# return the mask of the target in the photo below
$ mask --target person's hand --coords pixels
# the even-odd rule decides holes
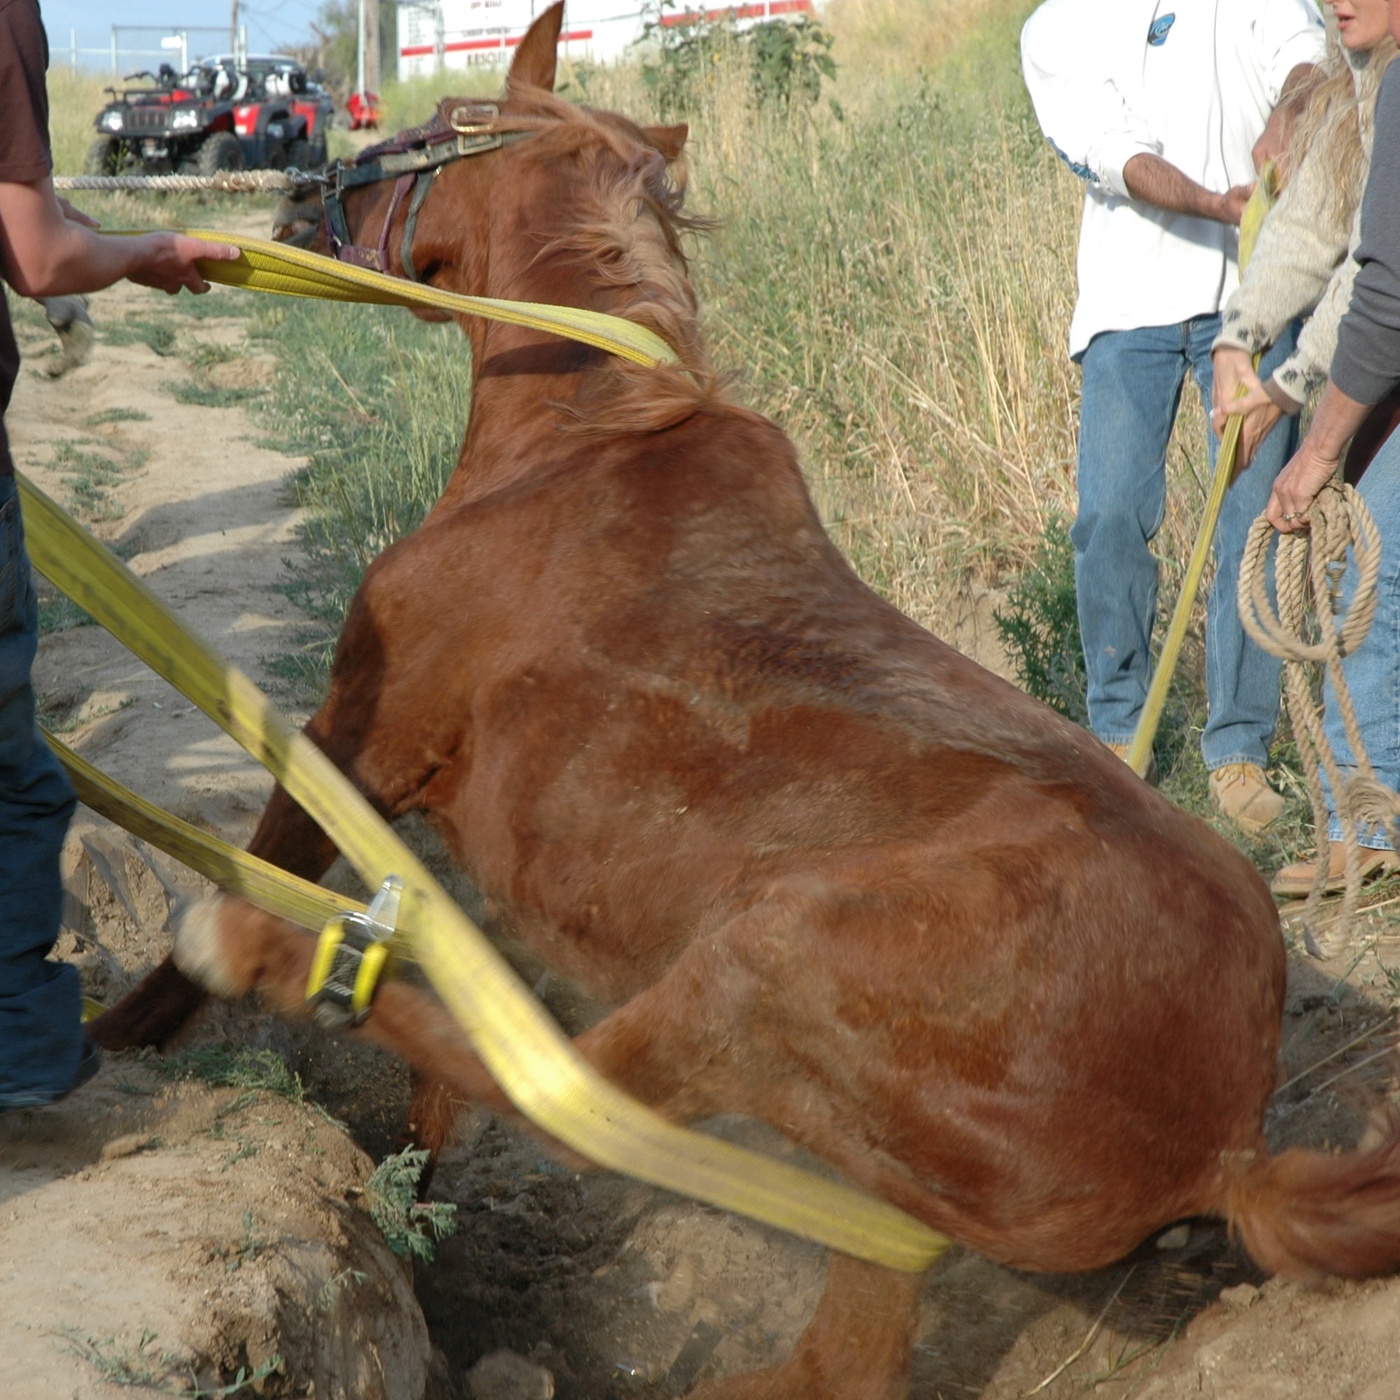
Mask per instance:
[[[1230,416],[1242,418],[1231,481],[1235,480],[1250,464],[1258,448],[1283,415],[1283,411],[1268,393],[1255,371],[1252,358],[1247,351],[1237,347],[1221,346],[1213,354],[1212,425],[1217,435],[1223,437]]]
[[[138,266],[127,274],[129,280],[172,294],[184,289],[196,293],[207,292],[211,287],[197,266],[199,261],[232,261],[241,256],[240,250],[232,245],[209,242],[186,235],[167,232],[140,235],[139,240],[143,245]]]
[[[1212,352],[1212,392],[1211,423],[1217,435],[1223,434],[1229,416],[1242,414],[1249,394],[1264,392],[1254,367],[1252,357],[1247,350],[1234,346],[1222,345]]]
[[[1220,211],[1216,216],[1218,221],[1238,227],[1241,221],[1244,210],[1254,190],[1254,183],[1232,187],[1219,197]]]
[[[1257,450],[1284,414],[1277,404],[1261,388],[1257,398],[1253,395],[1238,401],[1243,416],[1232,474],[1232,482],[1249,467]]]
[[[1292,533],[1309,528],[1308,513],[1319,491],[1340,469],[1340,456],[1327,453],[1318,448],[1311,432],[1276,480],[1265,514],[1271,523],[1281,533]]]
[[[55,195],[56,199],[65,219],[94,230],[100,228],[100,222],[78,209],[61,196]]]

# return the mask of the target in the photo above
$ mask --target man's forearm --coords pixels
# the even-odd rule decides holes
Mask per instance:
[[[1232,191],[1221,194],[1210,191],[1192,180],[1176,167],[1156,154],[1140,152],[1129,159],[1123,168],[1124,182],[1132,198],[1160,208],[1225,223],[1237,223],[1238,215],[1231,203]]]
[[[48,180],[32,185],[0,183],[0,252],[7,281],[23,296],[40,297],[99,290],[124,277],[139,265],[140,251],[131,240],[100,236],[65,216]]]

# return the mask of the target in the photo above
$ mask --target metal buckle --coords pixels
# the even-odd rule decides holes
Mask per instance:
[[[491,124],[499,119],[500,113],[498,104],[486,102],[473,102],[453,108],[448,120],[450,126],[457,136],[456,150],[459,156],[469,156],[500,148],[503,143],[503,134],[491,129]]]
[[[307,996],[315,1023],[328,1031],[341,1031],[360,1024],[368,1016],[375,989],[388,961],[397,920],[403,883],[396,875],[387,877],[364,913],[352,912],[332,918],[322,930],[308,979]]]
[[[470,136],[484,133],[489,124],[499,119],[500,111],[498,104],[483,101],[465,103],[453,109],[448,119],[451,129],[461,135]]]

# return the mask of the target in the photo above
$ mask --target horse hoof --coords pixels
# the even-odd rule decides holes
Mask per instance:
[[[227,999],[235,999],[249,989],[246,985],[240,985],[224,952],[219,918],[225,901],[219,896],[199,899],[189,906],[177,920],[172,955],[176,968],[185,976],[212,994]]]

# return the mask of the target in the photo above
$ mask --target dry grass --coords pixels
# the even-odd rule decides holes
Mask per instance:
[[[690,116],[693,203],[725,220],[720,234],[696,252],[694,271],[719,361],[742,372],[742,394],[796,437],[824,517],[863,575],[911,615],[944,629],[968,587],[1001,583],[1027,565],[1051,515],[1071,512],[1078,374],[1065,355],[1080,188],[1052,157],[1034,124],[1018,75],[1016,40],[1029,0],[935,0],[913,11],[890,0],[832,0],[822,17],[836,38],[840,116],[825,102],[813,110],[758,109],[743,71],[722,67]],[[1179,487],[1159,546],[1167,564],[1164,593],[1187,550],[1202,496],[1189,479],[1205,477],[1200,414],[1190,398],[1171,467]],[[51,75],[57,168],[76,171],[90,138],[103,82],[56,66]],[[386,131],[423,121],[441,95],[498,91],[501,74],[479,70],[385,86]],[[646,118],[653,100],[634,65],[606,69],[564,64],[559,81],[566,94]],[[172,221],[135,199],[103,216],[111,223]]]

